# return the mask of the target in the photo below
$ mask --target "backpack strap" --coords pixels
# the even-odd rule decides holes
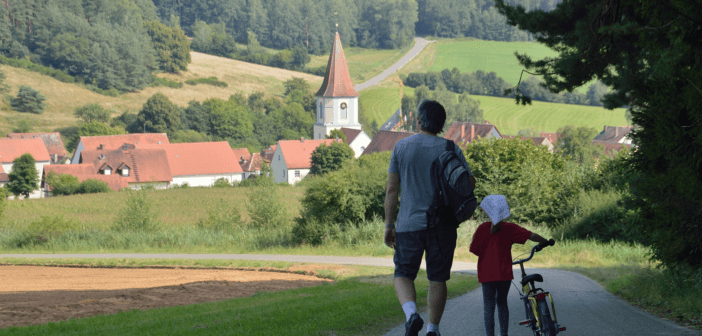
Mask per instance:
[[[455,143],[451,140],[447,140],[446,149],[446,151],[451,151],[451,152],[455,151]]]

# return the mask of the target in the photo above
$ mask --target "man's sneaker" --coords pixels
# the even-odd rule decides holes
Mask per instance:
[[[422,329],[423,325],[423,321],[419,314],[417,313],[413,313],[415,314],[412,314],[409,320],[405,324],[406,331],[405,336],[417,336],[419,331]]]
[[[433,332],[429,332],[425,335],[428,336],[440,336],[440,334],[436,334],[438,333],[431,331]]]

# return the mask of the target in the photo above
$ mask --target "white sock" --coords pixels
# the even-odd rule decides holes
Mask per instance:
[[[427,333],[434,331],[437,335],[440,335],[439,329],[439,325],[437,324],[433,324],[429,323],[427,326]]]
[[[415,313],[417,313],[417,309],[416,304],[414,301],[406,301],[402,306],[403,311],[406,315],[406,321],[409,321],[411,316]]]

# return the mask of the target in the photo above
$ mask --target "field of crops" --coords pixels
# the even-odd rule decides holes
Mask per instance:
[[[612,111],[599,107],[541,102],[535,100],[531,106],[516,105],[514,99],[475,95],[471,98],[480,101],[480,107],[484,112],[483,117],[496,126],[502,134],[512,135],[517,133],[520,129],[530,128],[538,132],[556,132],[558,128],[571,124],[578,126],[586,126],[595,128],[599,130],[606,126],[624,126],[628,125],[625,115],[625,109],[617,109]],[[370,88],[361,92],[361,102],[369,119],[374,120],[381,124],[389,118],[400,105],[398,85],[392,86],[386,85],[381,87]],[[405,86],[402,91],[406,95],[414,95],[414,89]]]
[[[352,82],[355,84],[359,84],[377,75],[401,58],[413,45],[400,49],[394,49],[390,50],[384,49],[369,49],[354,47],[348,47],[342,46]],[[312,56],[310,62],[307,66],[311,68],[326,66],[329,58],[329,54],[317,56]]]

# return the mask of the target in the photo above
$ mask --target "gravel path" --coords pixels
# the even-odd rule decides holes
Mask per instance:
[[[414,47],[406,54],[399,60],[394,64],[386,69],[382,73],[363,83],[355,85],[356,91],[360,91],[374,85],[378,84],[389,76],[397,71],[405,65],[425,48],[427,44],[434,42],[435,41],[427,41],[426,39],[418,37],[414,38],[415,43]]]

